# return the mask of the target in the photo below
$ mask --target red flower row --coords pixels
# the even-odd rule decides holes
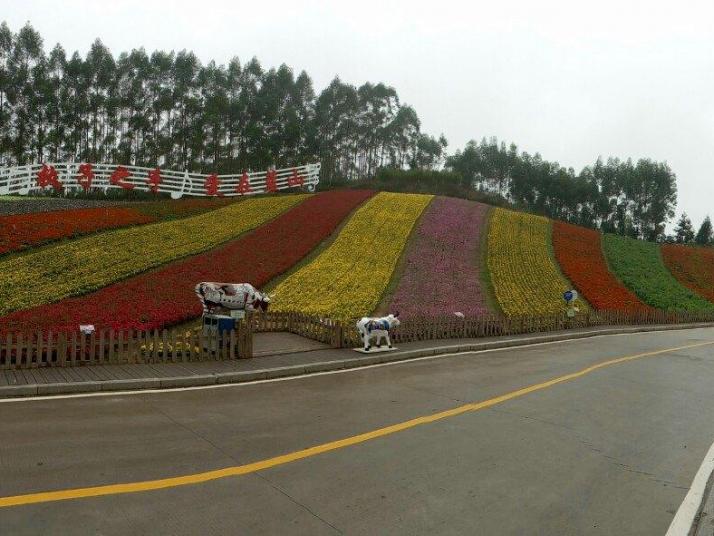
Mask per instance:
[[[41,189],[49,186],[60,192],[64,187],[54,166],[43,164],[42,168],[37,173],[37,184]],[[132,177],[130,170],[123,166],[117,166],[110,176],[109,183],[127,190],[133,190],[136,185],[126,180]],[[75,178],[85,191],[89,190],[95,177],[92,164],[84,163],[79,166],[79,173]],[[221,181],[216,174],[210,174],[204,182],[204,188],[208,196],[221,196],[225,195],[219,189]],[[160,185],[163,181],[160,168],[156,168],[148,172],[146,181],[149,188],[153,193],[158,193]],[[277,174],[275,170],[267,170],[266,175],[266,192],[277,192]],[[252,190],[247,172],[243,172],[239,184],[235,186],[236,193],[245,194]],[[292,174],[288,179],[288,187],[300,186],[304,185],[304,178],[298,174],[297,169],[294,168]]]
[[[0,254],[6,253],[53,240],[72,237],[97,231],[133,225],[149,223],[155,221],[153,217],[132,208],[109,207],[101,208],[75,209],[55,212],[22,214],[18,215],[0,216]]]
[[[69,238],[100,231],[141,224],[151,223],[162,219],[189,216],[224,206],[232,201],[200,198],[186,200],[146,202],[137,203],[130,207],[116,207],[63,210],[43,213],[31,213],[18,215],[0,216],[0,255],[54,240]]]
[[[289,269],[332,233],[351,212],[374,193],[368,191],[351,190],[328,192],[314,196],[265,225],[252,232],[221,247],[110,286],[85,296],[67,299],[51,304],[13,313],[0,319],[0,332],[37,330],[76,331],[79,324],[95,324],[96,328],[133,329],[148,329],[159,328],[200,316],[202,308],[194,293],[194,285],[201,281],[249,282],[259,287]]]
[[[632,311],[649,309],[649,307],[641,302],[637,296],[628,289],[610,272],[602,251],[601,234],[597,231],[557,221],[553,221],[553,244],[556,258],[565,276],[574,284],[576,288],[595,309],[606,310],[619,310]]]
[[[661,249],[664,264],[676,279],[689,289],[710,301],[714,302],[714,249],[671,244],[664,244]]]

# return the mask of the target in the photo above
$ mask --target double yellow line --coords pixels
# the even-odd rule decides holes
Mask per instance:
[[[423,425],[463,414],[488,408],[519,397],[579,378],[603,368],[638,359],[714,344],[714,340],[626,356],[601,362],[572,373],[561,376],[486,400],[467,404],[440,412],[416,418],[372,431],[271,458],[243,465],[188,475],[155,480],[52,491],[4,497],[0,497],[0,507],[8,507],[65,500],[149,491],[202,483],[223,478],[253,473],[365,442]]]

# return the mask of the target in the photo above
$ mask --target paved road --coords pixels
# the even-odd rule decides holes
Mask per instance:
[[[94,496],[0,508],[0,534],[471,534],[664,534],[714,437],[714,344],[714,328],[585,339],[577,341],[434,359],[270,383],[190,391],[0,403],[0,498],[50,491],[179,477],[160,490],[142,491],[139,483],[120,490],[100,487],[85,493]],[[248,473],[187,485],[197,473],[236,466]],[[642,355],[637,358],[604,366],[553,384],[543,383],[619,357]],[[436,414],[432,422],[408,422],[416,417]],[[284,458],[257,465],[245,465],[287,454]],[[536,383],[540,386],[531,392],[513,392]],[[324,445],[316,451],[293,454],[313,445]],[[405,426],[373,433],[385,427],[407,422]],[[465,406],[474,401],[490,401],[484,405]]]

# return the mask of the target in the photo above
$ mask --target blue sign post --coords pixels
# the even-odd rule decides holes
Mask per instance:
[[[567,311],[567,317],[573,319],[575,315],[578,310],[574,305],[575,300],[578,298],[578,294],[576,290],[569,290],[563,293],[563,297],[565,301],[568,308]]]

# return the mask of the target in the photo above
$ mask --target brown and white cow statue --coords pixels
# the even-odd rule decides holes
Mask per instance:
[[[272,297],[260,291],[250,284],[246,283],[231,283],[201,282],[195,286],[195,292],[203,306],[204,314],[212,313],[222,308],[230,310],[243,310],[250,312],[258,310],[267,311]]]

